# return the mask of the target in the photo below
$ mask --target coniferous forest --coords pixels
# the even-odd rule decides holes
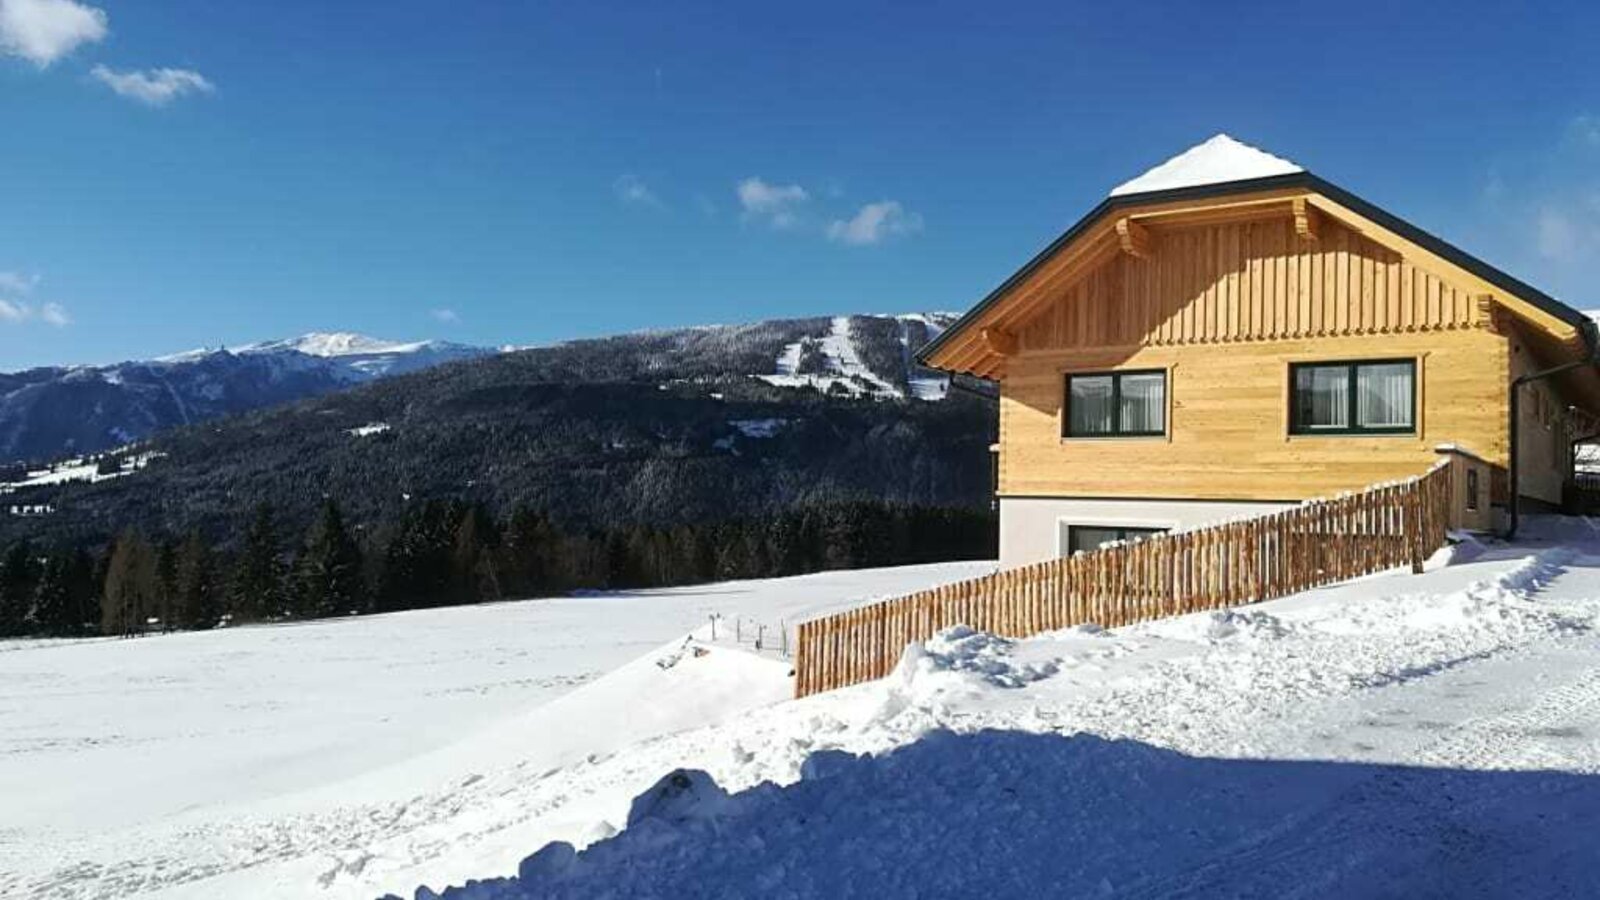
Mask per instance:
[[[351,528],[337,502],[326,500],[304,533],[289,533],[268,503],[254,509],[244,535],[230,552],[220,552],[199,532],[151,535],[132,527],[118,534],[99,554],[77,547],[47,547],[25,540],[11,543],[0,558],[0,636],[134,635],[154,631],[211,628],[226,624],[332,617],[550,595],[585,589],[625,589],[801,574],[814,571],[991,557],[996,523],[988,511],[908,506],[866,500],[799,507],[769,517],[667,527],[630,526],[582,531],[565,530],[540,511],[523,505],[495,518],[482,504],[433,499],[409,506],[403,515],[374,528]]]

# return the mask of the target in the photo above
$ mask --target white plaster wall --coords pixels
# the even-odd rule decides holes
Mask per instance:
[[[1057,557],[1061,524],[1176,529],[1189,529],[1217,521],[1269,513],[1294,505],[1286,503],[1257,502],[1025,498],[1000,497],[1000,561],[1002,568],[1024,565]]]

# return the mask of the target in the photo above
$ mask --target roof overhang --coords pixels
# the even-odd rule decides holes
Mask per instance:
[[[1591,359],[1600,358],[1600,336],[1593,321],[1585,314],[1312,173],[1302,171],[1260,178],[1107,197],[917,354],[918,361],[930,367],[983,376],[996,374],[998,353],[1010,330],[1060,294],[1056,289],[1079,271],[1121,251],[1136,252],[1140,238],[1135,228],[1207,224],[1275,216],[1303,217],[1308,207],[1373,240],[1390,247],[1425,268],[1476,293],[1488,293],[1521,318]]]

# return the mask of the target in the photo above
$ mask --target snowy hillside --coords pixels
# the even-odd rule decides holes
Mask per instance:
[[[1531,520],[1519,546],[1465,546],[1434,558],[1427,575],[1386,574],[1261,605],[1102,632],[1087,626],[1019,642],[955,630],[913,651],[892,679],[793,702],[776,622],[970,573],[972,566],[862,572],[126,641],[0,646],[0,705],[8,710],[0,794],[23,801],[0,807],[0,894],[10,897],[433,897],[417,885],[477,884],[449,895],[467,900],[610,896],[1104,896],[1590,896],[1600,889],[1591,836],[1600,807],[1600,539],[1586,523]]]
[[[381,378],[433,368],[445,363],[511,352],[559,362],[550,374],[562,380],[604,381],[661,374],[667,378],[763,378],[776,385],[814,388],[850,397],[942,399],[947,384],[944,375],[916,366],[914,352],[942,331],[956,316],[942,313],[897,315],[860,315],[677,329],[567,342],[550,347],[488,348],[441,341],[393,342],[347,332],[319,333],[228,348],[198,349],[152,359],[101,366],[50,367],[0,375],[0,462],[23,460],[36,463],[106,449],[146,438],[168,429],[339,391]],[[782,337],[777,349],[766,348],[774,337]]]
[[[802,618],[988,571],[982,563],[958,563],[422,611],[303,624],[175,634],[138,640],[0,641],[0,857],[0,897],[121,898],[135,885],[161,896],[370,898],[397,883],[431,876],[374,860],[365,876],[361,846],[416,839],[464,826],[451,795],[482,774],[511,772],[516,780],[782,698],[788,690],[781,629]],[[704,625],[710,655],[683,654],[682,635]],[[497,832],[521,816],[513,809],[484,807]],[[541,833],[507,832],[509,854]],[[465,878],[482,864],[469,852],[453,871]],[[721,615],[715,641],[709,632],[712,615]],[[656,698],[645,710],[636,702],[644,693]]]

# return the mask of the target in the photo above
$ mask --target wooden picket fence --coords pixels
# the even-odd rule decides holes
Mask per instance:
[[[799,624],[795,664],[797,697],[884,677],[896,666],[906,646],[957,624],[1018,638],[1090,622],[1107,627],[1266,600],[1407,564],[1419,572],[1424,558],[1445,544],[1452,498],[1449,466],[1437,466],[1421,477],[1327,500],[1315,501],[1261,517],[1145,539],[938,587]]]

